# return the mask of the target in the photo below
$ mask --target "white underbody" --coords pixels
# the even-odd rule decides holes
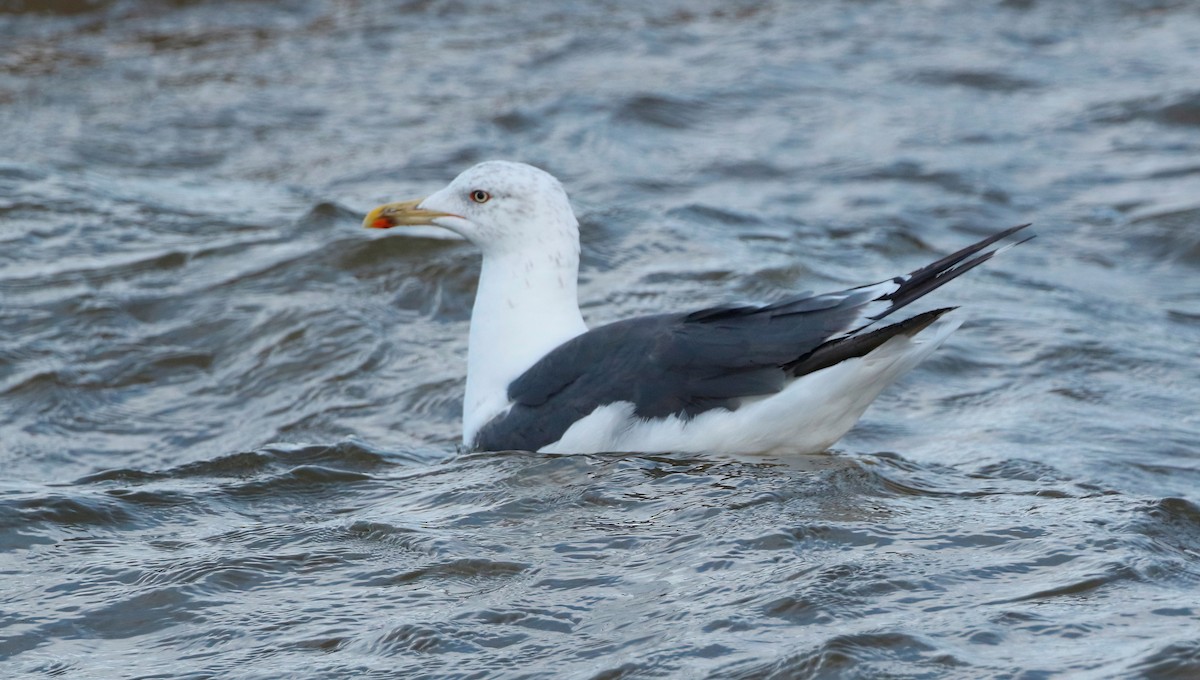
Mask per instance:
[[[617,451],[779,455],[817,453],[825,450],[849,431],[880,392],[934,351],[962,322],[946,319],[914,337],[896,336],[864,357],[847,360],[830,367],[800,377],[775,395],[744,402],[738,410],[714,409],[690,418],[645,419],[634,416],[634,405],[623,401],[602,406],[572,425],[559,440],[538,450],[550,453],[592,453]]]

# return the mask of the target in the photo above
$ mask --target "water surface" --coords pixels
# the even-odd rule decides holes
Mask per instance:
[[[797,3],[763,2],[564,3],[519,7],[497,2],[151,2],[147,0],[0,2],[0,534],[0,663],[5,677],[510,677],[514,678],[1071,677],[1195,678],[1200,669],[1200,95],[1200,13],[1188,2]],[[911,270],[998,228],[1033,220],[1040,236],[938,292],[934,305],[962,305],[970,320],[933,358],[885,394],[831,454],[786,460],[734,460],[700,456],[457,454],[466,332],[479,258],[466,243],[358,228],[369,206],[434,191],[468,165],[492,157],[534,162],[563,179],[583,224],[582,305],[592,325],[641,313],[857,285]]]

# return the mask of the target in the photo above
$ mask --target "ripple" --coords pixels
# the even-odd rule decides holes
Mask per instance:
[[[959,86],[973,88],[988,92],[1011,93],[1041,87],[1041,83],[998,71],[979,70],[937,69],[927,69],[917,72],[916,77],[920,82],[941,86]]]
[[[779,679],[797,677],[878,677],[882,675],[906,675],[913,672],[950,671],[967,665],[925,640],[908,634],[896,632],[880,632],[834,636],[824,641],[811,651],[764,664],[747,664],[741,668],[722,669],[722,677],[745,679],[756,678]]]
[[[1193,677],[1200,673],[1200,642],[1193,640],[1183,640],[1165,645],[1138,662],[1130,669],[1137,671],[1140,677],[1151,678],[1184,678]]]
[[[643,94],[629,98],[620,104],[614,115],[615,120],[622,123],[630,123],[674,130],[686,129],[696,124],[703,118],[705,106],[703,101],[694,100],[657,94]]]
[[[1190,117],[1188,113],[1193,104],[1192,100],[1200,95],[1186,95],[1176,98],[1161,96],[1131,99],[1105,103],[1093,108],[1091,118],[1098,122],[1106,124],[1123,124],[1138,120],[1148,120],[1161,123],[1188,125]]]
[[[1200,235],[1196,234],[1194,227],[1200,217],[1200,208],[1190,208],[1181,210],[1176,210],[1147,214],[1132,221],[1130,226],[1138,231],[1129,241],[1131,247],[1151,256],[1159,261],[1172,260],[1194,265],[1200,265]]]
[[[1066,583],[1037,591],[1006,600],[995,601],[991,604],[1004,604],[1018,602],[1047,600],[1053,598],[1065,597],[1075,599],[1087,599],[1093,592],[1113,583],[1125,580],[1137,580],[1139,576],[1137,572],[1122,564],[1110,564],[1102,567],[1099,573],[1079,575],[1074,579]]]
[[[10,529],[22,526],[27,522],[47,522],[66,525],[106,525],[115,526],[132,522],[136,515],[117,499],[107,499],[96,497],[77,497],[55,494],[18,501],[6,501],[5,505],[19,509],[21,513],[20,524],[10,525]]]

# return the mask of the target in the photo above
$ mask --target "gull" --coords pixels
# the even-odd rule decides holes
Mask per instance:
[[[368,213],[363,226],[379,229],[407,226],[437,226],[458,234],[482,250],[482,264],[470,324],[463,415],[463,445],[470,450],[520,450],[561,453],[627,452],[790,455],[823,452],[850,430],[881,391],[928,356],[960,325],[949,306],[897,319],[897,311],[1011,246],[988,248],[1030,225],[1008,228],[903,276],[831,293],[797,295],[763,305],[725,305],[629,318],[589,330],[578,307],[579,226],[565,191],[557,178],[528,164],[490,160],[467,169],[444,188],[423,199],[381,205]]]

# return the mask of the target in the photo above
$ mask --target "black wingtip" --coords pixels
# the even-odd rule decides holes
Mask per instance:
[[[984,250],[1032,225],[1032,223],[1026,223],[1002,230],[996,233],[910,273],[896,290],[890,294],[879,299],[893,302],[886,310],[872,318],[878,320],[905,306],[990,259],[1003,248]],[[1017,246],[1030,240],[1037,235],[1031,235],[1004,248]]]
[[[942,258],[909,274],[910,278],[915,279],[927,274],[942,271],[952,267],[963,260],[1004,239],[1032,225],[1032,223],[1025,223],[1013,227],[1007,228]]]
[[[823,344],[807,354],[781,367],[793,377],[797,377],[823,369],[853,358],[862,357],[876,349],[889,339],[902,335],[912,337],[924,330],[945,314],[952,311],[958,307],[947,307],[928,311],[876,330],[861,334],[835,339]]]

